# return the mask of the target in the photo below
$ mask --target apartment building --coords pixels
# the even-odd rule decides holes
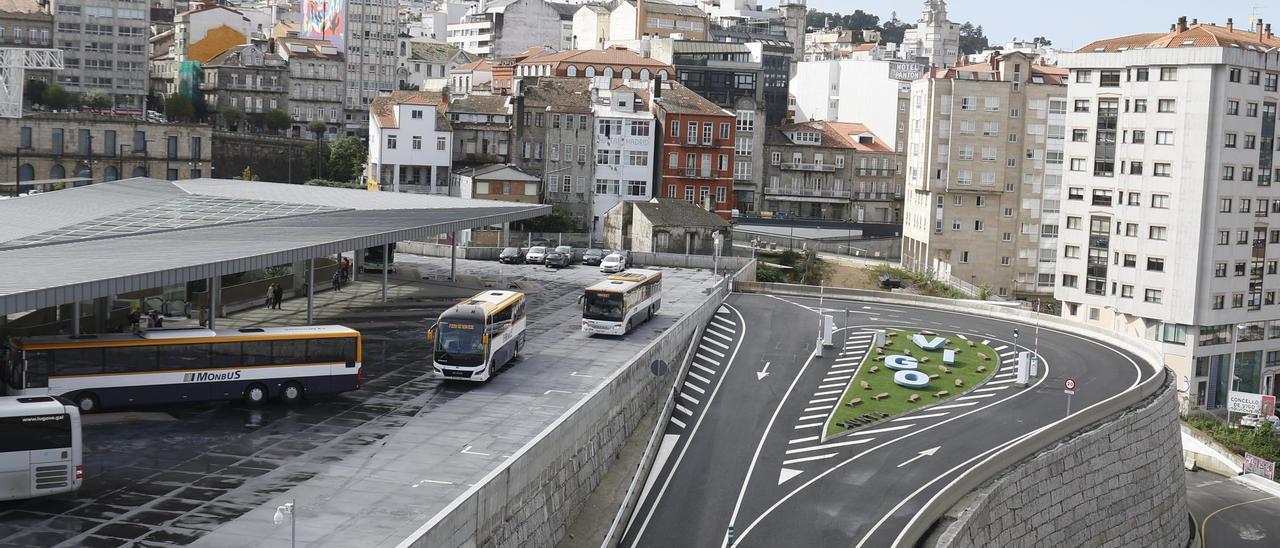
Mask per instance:
[[[1041,64],[1033,55],[1014,53],[992,56],[987,62],[945,69],[911,84],[911,91],[902,256],[903,266],[944,279],[955,279],[978,286],[989,286],[998,296],[1033,299],[1053,296],[1053,267],[1056,256],[1066,100],[1065,70]]]
[[[593,78],[598,75],[614,78],[647,80],[659,78],[670,80],[675,71],[671,65],[642,55],[623,46],[610,46],[606,48],[594,50],[572,50],[557,52],[550,52],[522,60],[515,65],[515,76],[560,76]]]
[[[79,93],[102,91],[113,95],[116,108],[121,111],[141,113],[148,93],[148,55],[150,12],[146,4],[121,0],[64,0],[57,3],[54,17],[57,23],[55,46],[64,51],[64,69],[56,74],[57,82],[70,92]]]
[[[345,69],[346,65],[344,56],[328,41],[311,40],[296,38],[281,38],[275,40],[276,52],[287,62],[289,74],[288,110],[291,120],[291,133],[296,137],[313,137],[308,127],[311,121],[319,120],[327,124],[326,138],[335,139],[344,125]]]
[[[910,100],[911,82],[928,76],[927,66],[921,63],[895,60],[869,55],[863,58],[799,62],[796,74],[790,83],[790,92],[794,99],[795,121],[800,122],[812,120],[853,121],[866,125],[873,133],[888,140],[897,151],[905,151],[908,146],[907,124],[910,115],[908,108]]]
[[[556,77],[525,77],[520,80],[520,93],[516,95],[516,146],[519,152],[511,162],[522,170],[545,178],[544,201],[580,220],[584,226],[592,225],[591,184],[595,163],[595,131],[590,90],[591,80],[584,78]]]
[[[459,21],[448,25],[447,43],[471,54],[493,58],[510,56],[537,46],[560,47],[564,33],[560,11],[550,2],[543,0],[494,0],[480,2]]]
[[[438,93],[415,91],[399,91],[375,99],[371,106],[369,126],[367,179],[386,190],[434,194],[449,194],[453,143],[450,123],[444,112],[447,102],[445,97]]]
[[[1280,362],[1280,306],[1275,297],[1280,284],[1280,167],[1276,162],[1276,112],[1280,97],[1280,38],[1260,23],[1251,29],[1192,23],[1181,17],[1168,32],[1133,35],[1097,41],[1071,53],[1059,54],[1060,65],[1069,68],[1066,158],[1064,217],[1055,296],[1063,302],[1062,315],[1140,338],[1162,351],[1192,405],[1216,408],[1225,405],[1233,351],[1237,391],[1276,394]]]
[[[54,48],[54,18],[51,3],[47,0],[8,0],[0,3],[0,32],[0,46],[10,48]],[[25,72],[25,79],[38,79],[46,82],[51,81],[52,71],[28,71]]]
[[[111,181],[132,177],[152,177],[172,180],[210,176],[212,127],[202,124],[170,123],[148,123],[136,118],[78,113],[39,113],[17,118],[0,118],[0,145],[6,150],[23,149],[17,169],[20,181],[73,178],[85,178],[97,181]]]
[[[454,163],[474,166],[493,163],[505,164],[511,161],[511,148],[513,113],[512,97],[503,95],[490,95],[472,94],[450,100],[447,110],[454,137],[453,157]]]
[[[945,0],[925,0],[916,27],[905,30],[900,52],[902,58],[910,60],[921,59],[931,66],[942,67],[954,67],[960,59],[959,41],[960,37],[960,25],[948,20]]]
[[[264,128],[264,114],[274,109],[289,110],[289,68],[282,57],[261,44],[246,44],[231,48],[216,56],[203,66],[204,75],[200,88],[209,107],[219,113],[222,125],[234,131],[244,131]],[[238,112],[243,117],[228,116],[228,112]]]
[[[585,4],[575,12],[572,21],[572,41],[577,49],[596,49],[604,47],[613,42],[640,40],[647,38],[664,38],[677,34],[692,40],[708,40],[708,15],[697,7],[663,0],[648,0],[638,3],[634,0],[622,0],[608,5]]]
[[[903,190],[901,155],[863,124],[840,122],[815,121],[770,128],[766,137],[765,152],[769,159],[765,166],[762,209],[794,218],[884,223],[901,223]]]
[[[346,31],[341,44],[334,40],[338,50],[344,54],[347,65],[346,76],[345,133],[349,136],[364,135],[368,130],[367,125],[371,119],[368,108],[374,98],[396,89],[397,49],[397,40],[400,30],[397,1],[391,0],[348,0],[345,14],[346,20]],[[302,38],[323,39],[328,37],[315,34],[304,34]]]
[[[736,115],[675,82],[654,84],[653,107],[655,118],[658,122],[661,147],[660,153],[665,160],[660,167],[659,194],[670,199],[682,199],[715,213],[726,219],[730,219],[735,208],[733,200],[733,175],[736,138]]]
[[[595,123],[595,166],[592,181],[592,223],[591,232],[596,242],[602,241],[602,221],[610,209],[624,201],[644,201],[653,197],[654,185],[654,155],[657,130],[653,113],[650,107],[647,89],[630,87],[631,83],[618,83],[603,77],[598,77],[591,82],[592,113]]]

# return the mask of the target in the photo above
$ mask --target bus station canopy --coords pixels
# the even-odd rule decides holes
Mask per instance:
[[[269,267],[338,253],[535,217],[551,212],[551,206],[428,195],[396,193],[207,178],[177,181],[133,178],[0,201],[0,315]]]

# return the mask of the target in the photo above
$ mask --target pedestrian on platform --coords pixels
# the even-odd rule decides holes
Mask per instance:
[[[342,280],[341,275],[341,270],[335,271],[331,281],[332,281],[333,290],[340,293]]]
[[[274,309],[282,309],[283,289],[282,285],[278,284],[274,284],[273,295],[272,294]]]

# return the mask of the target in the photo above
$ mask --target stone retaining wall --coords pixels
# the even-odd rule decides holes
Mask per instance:
[[[994,481],[976,493],[956,519],[942,531],[935,545],[940,548],[1075,546],[1097,548],[1140,546],[1179,548],[1188,545],[1189,533],[1176,392],[1170,380],[1157,395],[1106,422],[1077,433],[997,476]]]

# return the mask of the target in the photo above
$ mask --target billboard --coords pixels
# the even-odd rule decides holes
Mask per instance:
[[[299,37],[307,39],[330,41],[339,51],[345,53],[346,21],[346,0],[302,0],[302,10]]]
[[[903,81],[910,81],[924,78],[927,67],[920,63],[891,61],[889,65],[889,78]]]

